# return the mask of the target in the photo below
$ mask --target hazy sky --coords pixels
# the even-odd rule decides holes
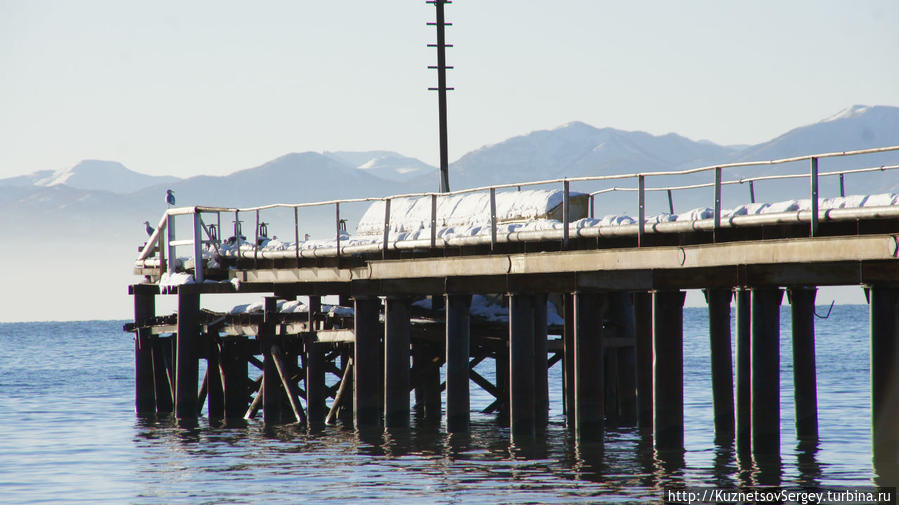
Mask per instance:
[[[427,66],[435,62],[432,27],[433,7],[421,1],[157,1],[153,2],[0,0],[0,177],[71,166],[85,158],[113,159],[143,173],[179,175],[222,174],[259,164],[290,151],[390,149],[436,163],[436,97],[425,89],[437,81]],[[675,2],[568,0],[541,3],[504,0],[458,0],[447,8],[448,34],[452,92],[449,103],[450,159],[514,135],[578,120],[601,126],[679,134],[720,143],[752,143],[767,140],[793,127],[817,121],[852,104],[899,104],[899,1],[691,1]]]

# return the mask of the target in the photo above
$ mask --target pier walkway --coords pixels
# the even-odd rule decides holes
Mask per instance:
[[[702,289],[708,302],[716,440],[758,457],[780,450],[779,321],[784,292],[791,307],[797,439],[817,440],[816,374],[814,338],[815,297],[818,285],[864,286],[870,305],[873,458],[878,468],[894,471],[899,464],[899,201],[899,164],[864,166],[864,155],[899,152],[896,147],[703,167],[691,170],[559,179],[473,189],[446,194],[426,194],[241,208],[193,207],[168,209],[139,255],[134,271],[145,280],[129,287],[135,303],[135,320],[125,328],[136,333],[136,407],[138,414],[173,414],[185,423],[197,418],[206,402],[209,418],[240,419],[262,413],[266,423],[303,422],[315,429],[338,420],[354,426],[408,424],[412,408],[420,415],[443,420],[449,433],[468,430],[471,381],[496,398],[488,409],[509,423],[513,437],[539,437],[548,415],[548,367],[562,366],[565,418],[577,439],[599,439],[608,424],[637,424],[651,429],[657,450],[683,450],[683,309],[685,289]],[[259,309],[217,313],[200,308],[202,294],[264,293]],[[334,209],[333,232],[328,239],[301,240],[300,212],[329,206]],[[755,201],[755,185],[797,180],[807,181],[806,191],[792,200],[766,205]],[[845,195],[844,180],[868,173],[888,182],[877,195]],[[633,216],[594,216],[608,196],[632,193]],[[293,242],[268,237],[267,213],[293,214]],[[345,213],[350,204],[371,205],[359,223],[377,221],[366,233],[348,234]],[[676,195],[700,191],[711,196],[706,206],[675,214]],[[178,296],[178,314],[163,317],[155,313],[156,295]],[[860,160],[856,168],[819,172],[819,161],[834,158]],[[463,203],[479,210],[476,218],[455,223],[449,217]],[[480,317],[476,306],[488,299],[505,312],[504,317]],[[484,360],[494,361],[497,380],[491,383],[473,369]],[[648,199],[657,197],[668,204],[659,215],[648,215]],[[743,191],[743,204],[725,208],[722,195]],[[804,165],[801,172],[770,174],[771,167]],[[256,224],[249,238],[242,234],[242,218]],[[339,296],[336,306],[322,306],[322,296]],[[234,225],[230,238],[223,238],[223,221]],[[732,336],[731,307],[735,297],[736,325]],[[199,360],[206,360],[206,377],[199,377]],[[835,194],[819,193],[825,179]],[[262,370],[254,380],[247,368]],[[653,186],[653,179],[675,183]]]

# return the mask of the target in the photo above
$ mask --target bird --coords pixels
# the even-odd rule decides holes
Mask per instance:
[[[150,224],[148,220],[144,222],[145,226],[145,229],[148,236],[152,236],[155,230]]]
[[[171,188],[166,190],[166,195],[165,200],[167,204],[171,207],[175,205],[176,203],[174,192]]]

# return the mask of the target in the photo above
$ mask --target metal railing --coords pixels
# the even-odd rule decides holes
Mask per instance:
[[[899,169],[899,164],[818,173],[818,159],[899,151],[899,145],[879,148],[801,156],[765,161],[740,162],[707,166],[683,170],[562,178],[486,186],[460,190],[447,193],[426,192],[401,194],[384,197],[353,198],[289,204],[280,203],[244,208],[200,206],[168,209],[136,260],[144,263],[154,252],[159,251],[159,270],[171,273],[176,272],[176,247],[193,245],[194,277],[196,282],[203,282],[203,245],[209,245],[217,254],[222,250],[221,213],[234,213],[234,237],[239,249],[241,243],[240,214],[250,212],[255,214],[256,222],[253,258],[257,257],[260,241],[261,212],[273,209],[293,209],[296,259],[300,258],[299,209],[334,205],[335,209],[336,257],[341,257],[342,225],[340,210],[341,204],[385,201],[383,236],[381,250],[386,257],[391,227],[391,200],[430,197],[430,248],[437,247],[437,198],[480,192],[489,192],[490,249],[495,248],[497,241],[496,191],[502,189],[561,184],[563,193],[561,246],[565,248],[569,243],[570,201],[570,185],[574,182],[596,182],[636,179],[636,187],[609,187],[589,193],[590,216],[593,217],[594,200],[597,195],[613,192],[637,192],[637,239],[639,247],[644,242],[646,197],[647,192],[667,191],[670,214],[674,213],[673,192],[678,191],[714,187],[713,214],[715,232],[721,227],[721,191],[724,186],[749,183],[750,201],[755,203],[754,182],[770,180],[808,178],[811,205],[810,236],[818,235],[818,182],[821,177],[840,176],[840,196],[845,196],[844,175]],[[804,173],[723,179],[724,170],[742,167],[758,167],[784,164],[806,160],[810,162],[809,171]],[[697,174],[713,171],[714,182],[673,186],[646,187],[646,178]],[[175,218],[184,215],[193,215],[193,237],[188,240],[176,240],[174,224]],[[216,214],[216,234],[203,220],[203,214]]]

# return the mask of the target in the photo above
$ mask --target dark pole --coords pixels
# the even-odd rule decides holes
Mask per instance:
[[[450,47],[445,42],[445,27],[449,23],[445,23],[444,12],[444,3],[452,3],[447,0],[432,0],[427,3],[433,3],[436,8],[436,19],[434,23],[427,24],[436,26],[437,37],[436,44],[429,44],[429,47],[437,47],[437,65],[428,67],[438,71],[438,87],[428,89],[438,91],[440,152],[440,192],[449,192],[448,163],[447,114],[446,93],[448,89],[446,85],[446,69],[451,67],[446,66],[445,48]]]

